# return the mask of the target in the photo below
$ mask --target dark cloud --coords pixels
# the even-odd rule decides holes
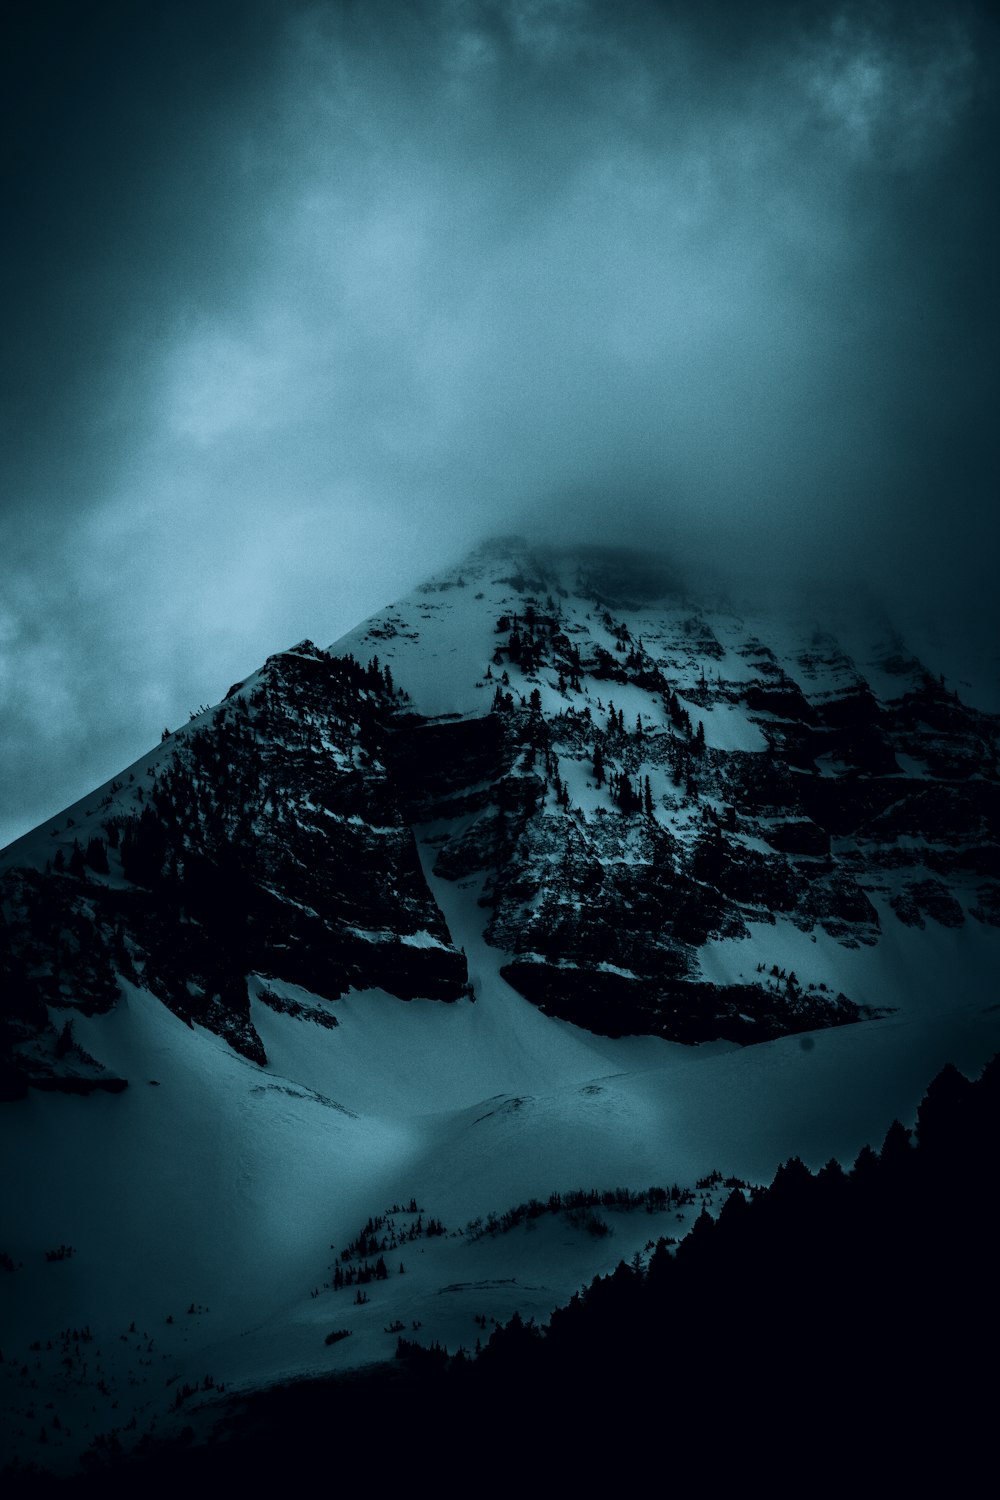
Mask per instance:
[[[0,607],[7,834],[103,776],[278,645],[307,633],[328,640],[481,533],[527,526],[576,538],[632,531],[691,557],[735,558],[755,574],[864,576],[905,598],[946,610],[989,589],[996,548],[996,26],[989,6],[588,4],[580,0],[395,5],[172,2],[169,6],[34,4],[10,15],[3,86],[10,233],[2,244],[4,592]]]

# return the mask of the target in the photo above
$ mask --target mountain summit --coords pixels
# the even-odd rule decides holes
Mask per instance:
[[[36,1440],[31,1379],[80,1420],[75,1438],[47,1436],[68,1457],[97,1434],[149,1431],[200,1391],[370,1363],[386,1356],[385,1335],[419,1325],[454,1349],[488,1316],[542,1315],[649,1239],[637,1203],[688,1228],[718,1169],[761,1181],[791,1152],[814,1164],[850,1154],[914,1111],[926,1082],[946,1060],[975,1069],[1000,1046],[995,976],[1000,969],[1000,721],[927,668],[875,613],[739,605],[701,596],[659,558],[606,549],[542,549],[510,538],[488,544],[323,650],[306,641],[279,653],[135,763],[0,855],[4,1205],[0,1286],[11,1350],[0,1387],[22,1457]],[[568,1219],[515,1246],[504,1211],[520,1200],[571,1206]],[[70,1337],[86,1326],[101,1343],[101,1376]],[[601,1200],[620,1215],[610,1252],[591,1206]]]
[[[480,880],[487,942],[504,955],[503,978],[540,1009],[607,1036],[647,1033],[682,1042],[752,1042],[886,1013],[905,1003],[898,974],[862,981],[859,966],[818,961],[802,943],[824,937],[823,953],[905,942],[905,930],[1000,923],[998,719],[967,705],[893,639],[847,644],[816,626],[698,606],[657,559],[609,549],[535,550],[515,539],[485,544],[463,563],[363,624],[326,651],[305,642],[278,654],[138,763],[3,855],[7,929],[4,1090],[15,1095],[27,1085],[86,1088],[46,1009],[94,1014],[115,1006],[122,977],[151,991],[185,1021],[209,1028],[260,1065],[267,1059],[250,1014],[251,993],[280,1005],[281,982],[308,990],[331,1022],[344,993],[377,988],[402,998],[475,999],[465,959],[420,864],[447,881]]]

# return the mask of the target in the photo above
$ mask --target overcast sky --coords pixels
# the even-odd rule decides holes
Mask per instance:
[[[183,0],[152,4],[33,0],[1,39],[4,190],[0,581],[0,844],[103,780],[276,649],[308,635],[325,644],[483,535],[538,524],[552,532],[641,541],[742,560],[758,576],[823,571],[875,580],[942,611],[997,590],[997,33],[989,4],[739,4],[555,1],[316,4]]]

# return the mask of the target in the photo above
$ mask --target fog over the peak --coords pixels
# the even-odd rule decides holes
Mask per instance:
[[[3,71],[9,225],[5,240],[0,637],[3,733],[0,840],[6,840],[113,771],[275,649],[307,634],[324,642],[493,531],[653,547],[758,579],[863,580],[901,605],[941,613],[993,598],[997,544],[997,24],[989,4],[602,4],[576,0],[427,0],[413,4],[175,0],[163,7],[42,0],[9,26]]]

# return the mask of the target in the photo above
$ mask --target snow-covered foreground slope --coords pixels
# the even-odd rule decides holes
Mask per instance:
[[[67,1470],[96,1438],[124,1444],[183,1425],[218,1394],[307,1373],[346,1370],[392,1356],[398,1334],[471,1350],[495,1318],[545,1316],[590,1278],[686,1227],[718,1190],[694,1186],[712,1171],[763,1182],[787,1156],[848,1162],[897,1117],[910,1123],[925,1086],[947,1060],[972,1073],[1000,1047],[1000,927],[996,919],[996,727],[858,615],[834,641],[787,619],[626,596],[631,582],[563,561],[538,578],[514,551],[496,548],[382,613],[334,647],[351,665],[304,645],[283,654],[133,767],[2,855],[19,941],[7,989],[35,984],[34,1007],[10,1012],[50,1044],[28,1096],[0,1104],[0,1318],[2,1454]],[[665,1208],[546,1214],[505,1234],[474,1236],[466,1226],[526,1200],[581,1188],[642,1190],[676,1183],[693,1194]],[[547,993],[526,998],[536,971],[598,996],[615,1031],[614,997],[634,984],[656,1003],[637,1013],[647,1034],[602,1035],[558,1017]],[[50,1045],[71,1015],[74,1041],[128,1088],[84,1096],[39,1090],[66,1081]],[[355,1276],[361,1260],[341,1254],[374,1218],[387,1276],[333,1291],[335,1268]],[[670,984],[698,998],[701,1045],[679,1043]],[[739,1009],[757,996],[773,1004],[771,1039],[738,1046],[760,1021]],[[108,837],[107,868],[70,869],[73,849]],[[624,782],[639,788],[641,806],[622,805]]]
[[[344,998],[334,1030],[253,1005],[270,1064],[263,1070],[199,1028],[189,1029],[153,996],[133,989],[113,1014],[78,1023],[83,1044],[132,1081],[126,1093],[85,1098],[34,1095],[1,1111],[6,1249],[19,1268],[3,1276],[2,1400],[8,1452],[64,1467],[99,1434],[119,1428],[124,1443],[181,1425],[222,1385],[231,1390],[303,1373],[339,1370],[391,1356],[400,1323],[409,1336],[471,1350],[493,1317],[545,1316],[590,1277],[690,1224],[710,1191],[667,1213],[604,1211],[611,1234],[598,1237],[556,1215],[491,1239],[455,1233],[471,1220],[557,1189],[689,1185],[713,1169],[762,1181],[791,1153],[817,1166],[833,1154],[848,1162],[865,1140],[880,1140],[893,1116],[911,1119],[925,1084],[946,1059],[974,1071],[1000,1045],[1000,1012],[990,996],[999,956],[995,931],[981,932],[980,979],[957,1004],[947,985],[954,933],[917,933],[911,952],[913,1003],[889,1018],[748,1047],[684,1047],[652,1038],[600,1039],[538,1012],[498,977],[500,955],[482,941],[476,886],[434,882],[452,931],[468,952],[478,998],[448,1006],[369,993]],[[450,1232],[401,1244],[386,1257],[389,1278],[368,1284],[363,1305],[352,1290],[327,1291],[336,1257],[371,1216],[411,1201]],[[832,942],[818,956],[833,972],[844,959],[874,985],[881,956],[840,950]],[[719,965],[740,961],[736,943],[715,953]],[[174,1404],[185,1386],[202,1388],[208,1375],[214,1388]],[[72,1245],[71,1257],[48,1262],[44,1252]],[[401,1235],[417,1221],[403,1212],[394,1218]],[[325,1336],[347,1328],[352,1336],[328,1347]]]

